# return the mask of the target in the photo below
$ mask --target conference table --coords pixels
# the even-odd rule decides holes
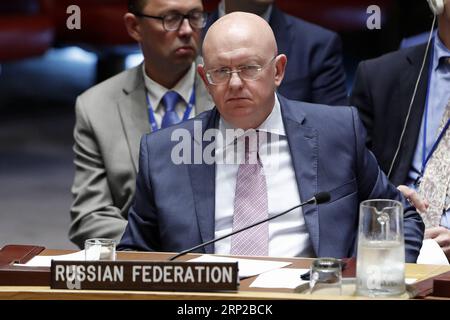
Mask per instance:
[[[363,300],[368,298],[351,295],[313,295],[306,293],[298,293],[291,289],[280,288],[272,289],[250,287],[256,276],[241,280],[237,291],[225,292],[153,291],[119,291],[97,290],[66,290],[52,289],[48,286],[0,286],[0,299],[5,300],[108,300],[154,300],[158,299],[179,300],[258,300],[262,299],[271,300],[281,299],[286,300],[323,300]],[[414,278],[418,282],[450,271],[450,266],[438,265],[428,265],[406,264],[405,278]],[[174,254],[172,253],[133,252],[117,252],[117,260],[133,261],[165,261]],[[292,262],[287,268],[309,268],[312,260],[307,258],[271,258],[245,257],[247,259],[259,259]],[[73,253],[73,250],[56,250],[46,249],[39,255],[59,255]],[[189,254],[180,258],[180,261],[186,261],[198,256],[198,254]]]

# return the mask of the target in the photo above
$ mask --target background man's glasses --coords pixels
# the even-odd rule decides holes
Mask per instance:
[[[194,11],[187,14],[176,13],[172,13],[162,16],[156,16],[148,15],[141,13],[135,13],[134,12],[135,16],[146,18],[157,19],[162,21],[164,29],[167,31],[175,31],[179,29],[184,19],[188,19],[190,26],[195,29],[200,29],[204,27],[206,23],[207,17],[207,13],[199,11]]]
[[[206,76],[209,83],[213,85],[223,84],[229,81],[233,73],[237,73],[241,79],[246,80],[256,80],[260,75],[262,70],[272,63],[276,57],[275,55],[271,60],[264,65],[263,66],[255,64],[256,65],[244,65],[239,67],[235,69],[232,69],[228,67],[223,67],[215,69],[209,70],[206,72]]]

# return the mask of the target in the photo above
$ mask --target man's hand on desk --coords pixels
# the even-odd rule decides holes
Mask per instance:
[[[425,233],[424,238],[427,239],[434,239],[439,245],[444,252],[448,260],[450,261],[450,230],[444,227],[436,227],[425,230]]]

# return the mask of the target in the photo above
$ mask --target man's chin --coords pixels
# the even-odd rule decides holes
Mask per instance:
[[[252,108],[248,107],[236,107],[228,109],[227,113],[227,117],[235,120],[232,122],[245,122],[250,116],[251,118],[254,113],[254,109],[253,111]]]

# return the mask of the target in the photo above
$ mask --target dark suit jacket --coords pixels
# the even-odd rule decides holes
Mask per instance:
[[[301,199],[307,200],[320,191],[331,191],[331,201],[325,205],[304,207],[303,212],[313,248],[317,256],[347,257],[354,255],[358,224],[358,207],[362,200],[373,198],[389,198],[404,201],[401,195],[380,170],[375,159],[365,146],[365,134],[363,126],[358,117],[356,109],[347,107],[338,108],[292,101],[279,96],[281,110]],[[210,142],[201,141],[201,137],[194,135],[194,121],[201,125],[202,131],[218,127],[219,113],[215,109],[203,113],[193,120],[144,136],[141,142],[140,163],[135,199],[129,213],[128,225],[118,249],[170,251],[178,252],[214,238],[215,220],[215,164],[193,164],[175,165],[171,159],[172,148],[180,141],[170,141],[175,129],[184,129],[190,134],[188,141],[194,155],[195,148],[206,147]],[[423,223],[416,211],[406,211],[404,219],[406,258],[409,262],[416,261],[423,236]],[[214,253],[214,245],[209,245],[202,252]]]
[[[333,105],[348,105],[347,92],[345,82],[345,74],[342,62],[342,47],[340,39],[337,34],[323,28],[287,14],[274,7],[269,22],[275,35],[279,53],[285,54],[288,58],[285,76],[277,92],[290,99],[314,103]],[[208,21],[204,29],[204,34],[211,24],[219,18],[217,10],[209,16]]]
[[[358,108],[362,120],[367,130],[367,145],[372,150],[379,162],[382,169],[387,173],[391,164],[400,139],[402,129],[404,125],[416,82],[419,74],[425,51],[425,44],[393,52],[372,60],[362,61],[358,67],[350,100],[351,104]],[[413,158],[420,129],[427,91],[429,72],[429,55],[428,57],[419,84],[401,148],[389,179],[396,185],[405,183]]]

